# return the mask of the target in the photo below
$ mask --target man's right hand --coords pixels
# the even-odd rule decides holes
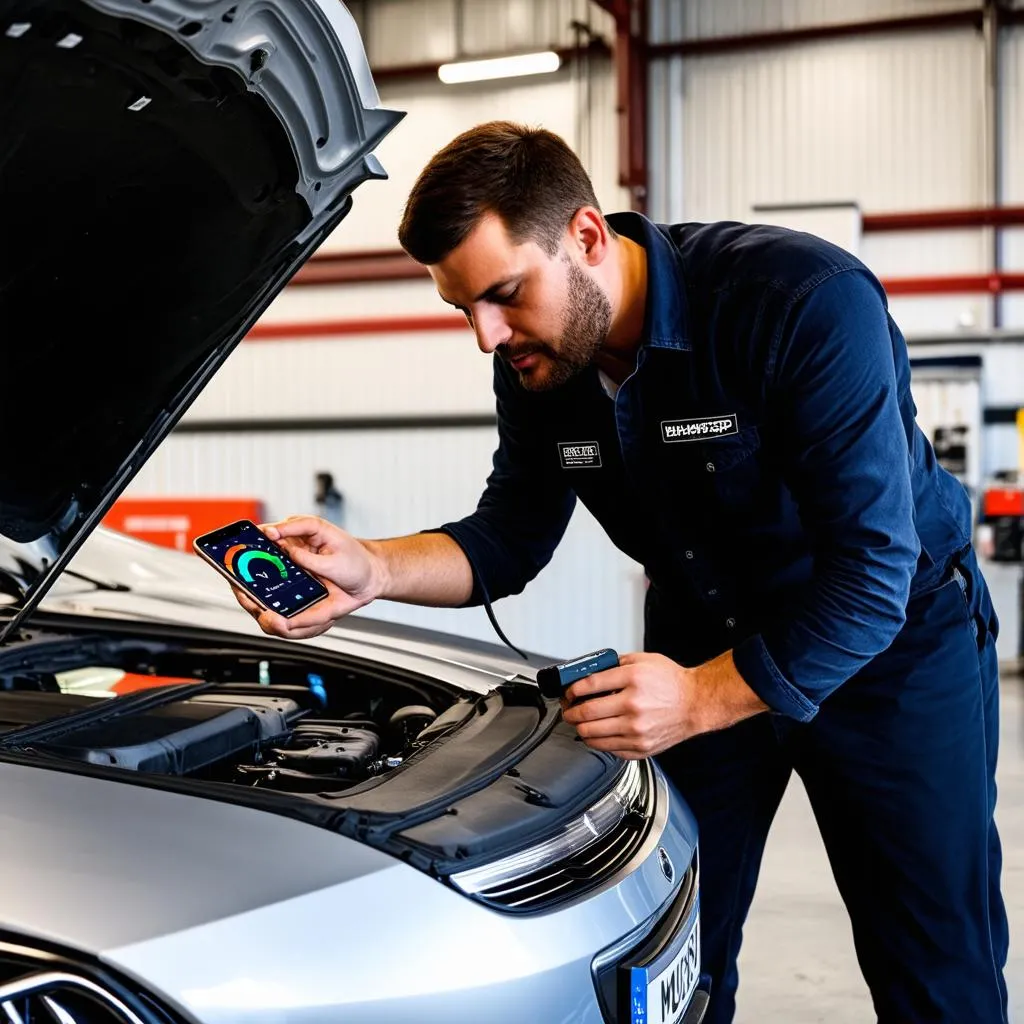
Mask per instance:
[[[312,516],[294,516],[280,522],[261,526],[262,530],[283,549],[294,562],[320,580],[328,590],[328,596],[307,610],[288,619],[260,606],[238,586],[233,589],[240,605],[256,619],[264,632],[289,639],[302,639],[316,636],[328,630],[341,618],[372,601],[384,592],[387,569],[383,559],[365,544],[326,520]]]

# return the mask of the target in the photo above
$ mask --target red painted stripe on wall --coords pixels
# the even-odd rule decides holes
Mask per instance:
[[[862,215],[862,228],[865,233],[939,229],[977,228],[988,226],[1005,226],[1024,225],[1024,207],[1007,206],[978,208],[868,214]]]
[[[462,315],[441,314],[437,315],[404,316],[303,322],[273,322],[256,324],[247,336],[247,340],[262,340],[412,333],[425,333],[461,330],[468,330],[467,320]]]
[[[997,294],[1003,292],[1024,289],[1024,273],[990,273],[982,274],[914,277],[883,279],[881,282],[889,295],[933,295],[937,294],[982,293]]]

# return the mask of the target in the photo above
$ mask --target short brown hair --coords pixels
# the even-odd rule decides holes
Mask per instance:
[[[563,139],[549,131],[505,121],[493,121],[475,127],[461,134],[436,154],[421,173],[408,198],[399,231],[399,243],[412,258],[423,265],[437,264],[459,246],[486,212],[499,215],[514,241],[534,240],[550,255],[554,255],[573,216],[586,204],[600,209],[590,180],[580,161]]]

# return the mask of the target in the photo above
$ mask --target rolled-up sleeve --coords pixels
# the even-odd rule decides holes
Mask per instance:
[[[781,467],[814,548],[814,577],[769,628],[742,641],[732,653],[738,670],[748,684],[773,709],[804,722],[813,717],[824,698],[890,645],[905,622],[910,585],[920,551],[911,481],[910,446],[903,416],[884,292],[870,276],[859,270],[841,270],[819,283],[793,304],[772,346],[767,374],[769,407],[780,410],[773,423],[780,439]]]
[[[495,359],[494,381],[499,439],[485,489],[473,514],[437,528],[453,538],[465,552],[473,569],[474,587],[466,606],[519,593],[549,562],[566,529],[575,506],[575,493],[566,485],[559,472],[555,446],[539,426],[544,416],[533,414],[532,406],[552,400],[551,396],[525,394],[510,377],[512,372]]]

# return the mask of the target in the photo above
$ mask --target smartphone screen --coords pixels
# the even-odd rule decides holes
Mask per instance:
[[[294,615],[327,596],[327,590],[320,582],[293,562],[281,548],[249,521],[240,521],[196,539],[195,546],[216,564],[224,569],[230,577],[264,606],[286,617]]]

